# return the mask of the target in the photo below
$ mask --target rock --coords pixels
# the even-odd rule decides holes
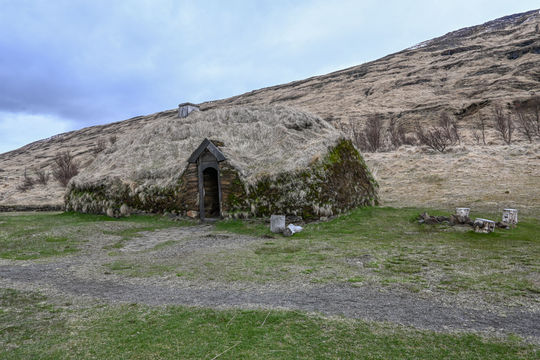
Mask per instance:
[[[120,215],[123,216],[129,216],[131,212],[129,206],[126,204],[122,204],[122,206],[120,208]]]
[[[199,214],[199,212],[198,211],[190,210],[188,210],[186,215],[191,218],[198,218]]]
[[[420,213],[418,222],[421,224],[426,224],[431,225],[444,223],[448,223],[452,224],[452,215],[451,217],[441,216],[431,216],[426,212],[425,212],[421,214]]]
[[[502,222],[510,225],[514,225],[518,223],[518,211],[517,209],[513,209],[507,208],[508,209],[503,209]]]
[[[289,229],[292,234],[299,232],[301,232],[303,229],[303,227],[292,224],[289,224],[287,227],[288,231]]]
[[[290,230],[292,229],[286,228],[283,231],[283,235],[287,237],[289,237],[293,235],[293,232]]]
[[[110,217],[115,217],[115,214],[113,209],[111,208],[107,208],[106,215]]]
[[[456,212],[455,215],[456,215],[463,218],[468,217],[470,212],[470,208],[456,208]]]
[[[448,218],[450,217],[442,216],[437,216],[436,219],[437,222],[440,223],[446,222],[448,223],[450,219]]]
[[[476,218],[473,223],[474,231],[478,233],[489,233],[494,231],[496,225],[494,221],[486,219],[478,218]]]
[[[449,223],[452,225],[460,224],[463,225],[472,225],[472,223],[471,219],[467,216],[460,215],[456,214],[454,214],[449,217]]]
[[[284,232],[285,228],[285,216],[283,215],[271,215],[270,222],[270,228],[271,232],[275,233],[279,233]]]
[[[424,223],[428,225],[438,224],[439,222],[436,217],[432,216],[431,216],[426,212],[425,212],[419,215],[419,223]]]
[[[450,223],[453,224],[467,224],[472,223],[471,219],[469,217],[470,212],[470,208],[456,208],[456,213],[450,217]]]
[[[292,224],[289,224],[283,231],[283,235],[287,237],[289,237],[298,232],[302,231],[303,229],[303,227]]]

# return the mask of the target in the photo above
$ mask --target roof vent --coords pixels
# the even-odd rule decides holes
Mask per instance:
[[[200,111],[199,106],[195,104],[187,102],[179,104],[178,117],[180,118],[184,118],[188,116],[192,111]]]

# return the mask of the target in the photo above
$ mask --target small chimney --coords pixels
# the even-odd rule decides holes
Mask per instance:
[[[178,117],[180,118],[184,118],[188,116],[192,111],[200,111],[199,106],[195,104],[187,102],[179,104]]]

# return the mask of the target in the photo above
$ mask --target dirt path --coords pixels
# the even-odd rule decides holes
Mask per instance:
[[[337,285],[302,287],[295,289],[281,289],[270,286],[250,286],[242,290],[229,288],[225,284],[221,288],[192,285],[175,286],[157,281],[153,283],[143,282],[124,282],[117,279],[101,280],[77,277],[57,263],[48,264],[14,265],[0,265],[0,286],[32,290],[38,289],[45,292],[78,297],[89,297],[110,302],[141,303],[151,305],[177,304],[221,308],[249,308],[290,309],[378,321],[383,321],[437,331],[474,331],[495,334],[517,334],[534,343],[540,343],[540,314],[509,309],[505,315],[484,311],[445,306],[430,300],[418,298],[412,294],[394,291],[382,291],[373,288]]]

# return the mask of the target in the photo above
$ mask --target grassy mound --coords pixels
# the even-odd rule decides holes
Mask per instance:
[[[189,117],[180,119],[172,112],[164,112],[161,120],[147,126],[141,131],[126,137],[97,157],[95,161],[69,183],[65,199],[67,210],[89,213],[107,213],[116,215],[122,213],[122,207],[152,212],[177,212],[184,215],[188,210],[197,210],[197,195],[193,193],[193,185],[188,178],[190,169],[186,160],[205,138],[211,139],[228,158],[220,164],[222,176],[228,176],[230,188],[223,198],[222,215],[233,217],[259,216],[277,212],[313,217],[332,215],[355,206],[372,204],[377,201],[376,184],[359,153],[348,140],[344,140],[341,133],[319,117],[294,109],[283,107],[251,107],[218,109],[192,113]]]

